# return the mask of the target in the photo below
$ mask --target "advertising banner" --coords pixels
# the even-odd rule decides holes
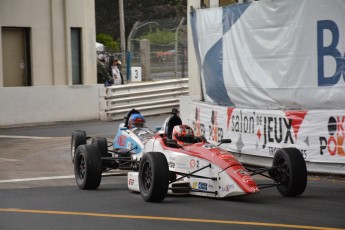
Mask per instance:
[[[234,152],[267,157],[273,157],[276,151],[281,148],[294,147],[300,150],[306,161],[312,162],[329,163],[345,163],[345,110],[332,110],[331,112],[326,110],[266,110],[244,109],[212,105],[202,103],[194,102],[191,106],[192,111],[189,118],[189,124],[194,130],[196,135],[202,135],[209,141],[215,143],[220,142],[221,139],[231,139],[232,143],[226,146]]]
[[[197,56],[205,101],[209,103],[239,108],[268,109],[345,109],[345,76],[344,72],[345,34],[345,0],[273,0],[271,1],[259,1],[243,4],[235,4],[225,7],[194,10],[191,14],[191,23],[195,48]]]

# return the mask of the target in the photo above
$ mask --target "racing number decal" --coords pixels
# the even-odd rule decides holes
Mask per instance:
[[[193,168],[195,167],[195,163],[196,164],[194,159],[193,158],[190,162],[190,167]]]
[[[200,167],[199,164],[200,164],[198,159],[196,160],[192,159],[191,161],[190,159],[190,168],[193,168],[191,169],[195,168],[199,168]]]

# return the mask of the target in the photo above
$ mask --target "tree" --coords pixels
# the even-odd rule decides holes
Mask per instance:
[[[103,44],[107,49],[108,51],[113,52],[119,52],[120,50],[120,45],[118,41],[113,40],[113,39],[110,35],[106,34],[98,34],[96,37],[96,41]]]
[[[159,29],[158,28],[156,32],[151,32],[143,36],[141,36],[141,39],[147,39],[152,43],[156,44],[165,45],[169,44],[174,43],[175,39],[175,33],[170,31],[163,31]]]
[[[168,18],[172,20],[180,21],[181,17],[186,17],[187,13],[187,0],[124,0],[125,22],[126,39],[136,21],[149,21],[157,19]],[[120,38],[120,26],[119,19],[118,0],[95,0],[96,20],[96,34],[110,34],[113,38],[118,39]]]

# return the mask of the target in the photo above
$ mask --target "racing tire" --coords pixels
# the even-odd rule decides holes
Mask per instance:
[[[93,145],[97,148],[99,152],[101,157],[108,157],[108,146],[107,139],[103,137],[94,137],[93,139],[92,137],[91,144]]]
[[[79,188],[85,190],[90,190],[97,189],[101,183],[102,171],[102,167],[101,158],[97,148],[93,145],[87,144],[85,145],[80,145],[77,149],[75,154],[74,169],[75,176],[76,182]]]
[[[307,183],[307,173],[306,164],[304,159],[301,153],[298,149],[294,148],[284,148],[277,151],[274,157],[273,162],[273,168],[272,175],[274,179],[277,184],[277,189],[282,196],[292,197],[300,195],[305,191]]]
[[[161,202],[166,196],[168,191],[169,181],[169,175],[170,177],[169,170],[167,160],[164,154],[159,152],[151,152],[144,154],[140,162],[139,171],[139,187],[141,195],[144,200],[148,202]]]
[[[82,130],[76,130],[72,133],[71,140],[71,159],[73,164],[74,162],[75,152],[78,147],[79,146],[87,143],[86,132]]]

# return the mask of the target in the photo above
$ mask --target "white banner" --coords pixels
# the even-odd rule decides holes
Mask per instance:
[[[202,82],[205,101],[209,103],[230,106],[238,108],[273,109],[345,109],[345,76],[344,72],[345,32],[345,0],[273,0],[271,1],[257,1],[246,4],[234,4],[227,7],[194,10],[191,14],[191,21],[194,43],[196,49]]]
[[[212,105],[204,103],[193,102],[188,124],[194,129],[196,135],[202,135],[211,142],[218,142],[222,139],[230,138],[233,142],[225,147],[235,152],[258,156],[273,157],[278,148],[294,147],[300,150],[307,162],[338,163],[345,163],[345,110],[289,110],[285,111],[279,110],[266,110],[242,109]]]

